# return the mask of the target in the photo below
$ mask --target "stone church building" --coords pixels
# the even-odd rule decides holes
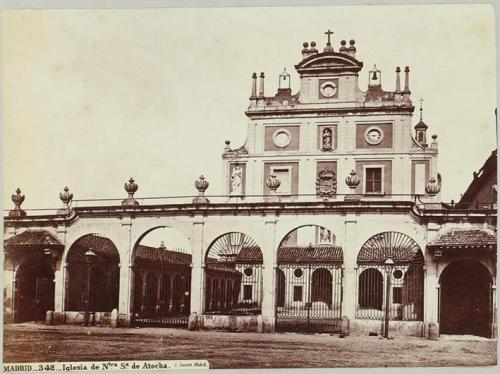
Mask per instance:
[[[32,214],[21,209],[24,198],[19,189],[12,197],[15,207],[4,219],[4,320],[10,322],[36,321],[121,326],[165,326],[181,328],[268,332],[283,331],[408,335],[437,339],[440,334],[470,334],[496,338],[496,151],[485,168],[483,180],[494,181],[486,185],[475,178],[465,197],[475,204],[448,204],[441,202],[442,179],[438,167],[438,140],[419,114],[415,119],[410,87],[410,67],[395,67],[394,73],[382,73],[376,66],[366,69],[356,55],[356,42],[343,40],[334,48],[329,29],[324,47],[304,42],[295,69],[301,86],[292,91],[289,72],[279,74],[279,87],[275,95],[265,95],[265,73],[252,74],[246,141],[234,148],[228,140],[222,153],[225,198],[208,195],[209,181],[202,175],[195,183],[198,196],[168,204],[140,203],[133,197],[139,186],[132,178],[124,187],[129,196],[120,203],[77,204],[67,187],[60,195],[63,207],[52,213]],[[156,247],[140,243],[152,231],[164,228],[173,229],[185,236],[190,248],[175,250],[167,241]],[[395,91],[384,91],[382,77],[395,81]]]

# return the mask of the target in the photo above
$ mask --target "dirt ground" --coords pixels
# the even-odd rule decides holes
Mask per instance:
[[[47,326],[39,324],[4,325],[4,363],[62,361],[208,359],[211,368],[292,368],[325,367],[407,367],[442,366],[486,366],[497,365],[497,341],[473,337],[444,337],[437,342],[413,337],[399,337],[389,340],[366,336],[351,336],[344,338],[334,335],[322,334],[310,335],[291,333],[259,334],[253,333],[234,333],[207,331],[191,331],[176,329],[142,328],[138,329],[115,329],[99,327],[67,326]]]

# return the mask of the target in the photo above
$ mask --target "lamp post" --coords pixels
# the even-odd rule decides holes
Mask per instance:
[[[91,278],[92,262],[96,255],[92,248],[90,248],[84,253],[87,265],[87,278],[85,308],[85,323],[84,321],[85,326],[89,326],[89,313],[91,294],[90,296],[91,290]]]
[[[391,273],[394,263],[393,259],[389,257],[385,260],[386,280],[386,286],[385,309],[384,338],[387,339],[389,338],[389,307],[390,297],[391,277]]]

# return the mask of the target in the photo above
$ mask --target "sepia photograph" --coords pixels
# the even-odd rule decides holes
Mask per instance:
[[[8,372],[133,372],[219,369],[338,368],[492,367],[497,365],[497,108],[495,8],[492,4],[453,4],[211,7],[141,8],[90,9],[2,9],[3,259],[3,371]]]

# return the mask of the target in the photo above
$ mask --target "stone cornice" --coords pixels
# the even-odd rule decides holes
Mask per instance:
[[[343,116],[347,114],[369,114],[373,113],[394,114],[410,114],[414,112],[414,106],[375,106],[371,107],[365,107],[327,108],[300,107],[292,108],[276,108],[272,107],[263,109],[253,109],[245,112],[246,116],[253,119],[261,117],[278,116],[316,115],[320,117],[328,115],[336,115]]]
[[[142,217],[167,217],[182,216],[189,217],[200,216],[277,215],[290,215],[333,214],[337,215],[356,214],[408,214],[417,222],[423,224],[431,222],[441,223],[454,222],[468,222],[496,224],[496,210],[492,209],[475,210],[457,209],[426,209],[418,206],[410,201],[358,201],[324,201],[302,202],[283,202],[273,201],[254,203],[221,203],[197,205],[191,204],[175,204],[124,206],[106,206],[80,207],[73,209],[69,215],[56,214],[42,215],[28,215],[24,217],[4,217],[4,227],[46,227],[69,226],[75,224],[77,220],[85,218],[114,218],[121,219],[125,217],[137,218]]]

